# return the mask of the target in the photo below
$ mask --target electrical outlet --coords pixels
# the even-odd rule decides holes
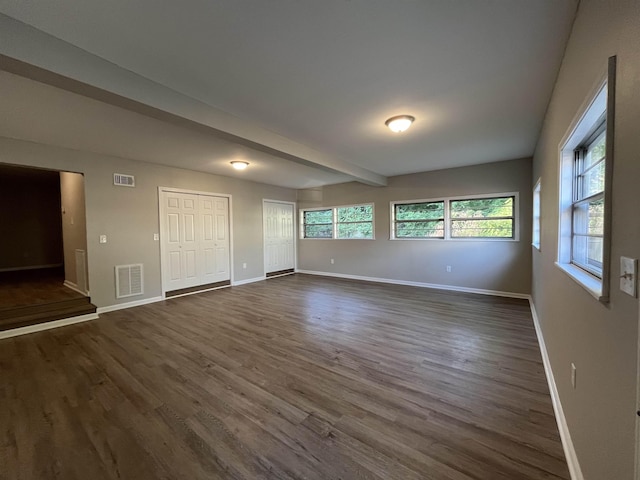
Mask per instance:
[[[576,367],[574,363],[571,363],[571,383],[573,388],[575,389],[576,387],[576,377],[577,371]]]
[[[331,258],[330,261],[331,264],[335,264],[335,262],[333,258]]]
[[[246,269],[247,267],[247,263],[243,263],[242,266],[243,269]]]
[[[159,235],[158,233],[154,233],[153,238],[154,241],[159,241]]]
[[[446,271],[447,273],[451,273],[452,269],[453,268],[449,265],[446,266]]]

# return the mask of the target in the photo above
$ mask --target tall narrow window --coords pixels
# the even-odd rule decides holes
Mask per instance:
[[[558,253],[557,266],[602,302],[609,302],[610,270],[613,157],[616,57],[610,57],[607,73],[599,87],[585,103],[586,107],[576,116],[576,120],[570,127],[561,144],[560,171],[560,185]]]
[[[574,153],[572,219],[572,241],[571,262],[598,277],[602,278],[604,221],[604,203],[606,152],[606,144],[605,125],[603,121],[589,137]]]
[[[532,227],[532,245],[540,251],[541,245],[541,208],[540,204],[541,200],[541,180],[539,179],[536,184],[533,191],[533,204]]]

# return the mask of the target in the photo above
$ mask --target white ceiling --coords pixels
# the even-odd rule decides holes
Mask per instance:
[[[327,154],[332,155],[382,175],[394,175],[524,157],[532,155],[576,9],[577,0],[300,0],[241,0],[227,1],[195,0],[159,3],[151,0],[58,0],[51,2],[0,0],[1,12],[169,88]],[[403,112],[417,117],[414,126],[404,134],[393,134],[383,125],[386,118]],[[335,183],[335,179],[317,179],[320,183]],[[185,139],[175,132],[176,145]]]
[[[239,145],[216,137],[177,126],[117,107],[5,72],[0,71],[0,127],[0,136],[30,141],[83,151],[87,151],[233,177],[291,188],[306,188],[349,181],[348,176],[298,164]],[[250,161],[250,168],[240,172],[233,170],[230,164],[232,160]]]

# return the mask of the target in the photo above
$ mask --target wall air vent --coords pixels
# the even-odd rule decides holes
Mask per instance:
[[[114,185],[118,186],[135,187],[135,177],[131,175],[126,175],[122,174],[114,173]]]
[[[144,293],[143,282],[143,264],[133,264],[131,265],[123,265],[115,267],[116,294],[116,298],[123,298],[132,296],[141,295]]]

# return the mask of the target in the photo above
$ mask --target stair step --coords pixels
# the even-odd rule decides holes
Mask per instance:
[[[60,306],[59,303],[67,303],[65,302],[58,302],[58,304],[49,304],[49,309],[35,312],[19,312],[9,317],[0,319],[0,331],[27,326],[78,316],[95,313],[97,309],[94,304],[87,302],[77,305],[66,305]],[[24,309],[15,309],[19,311]]]
[[[90,297],[80,297],[78,298],[66,299],[53,302],[28,305],[4,308],[0,309],[0,321],[39,313],[68,308],[85,307],[83,306],[91,305]]]

